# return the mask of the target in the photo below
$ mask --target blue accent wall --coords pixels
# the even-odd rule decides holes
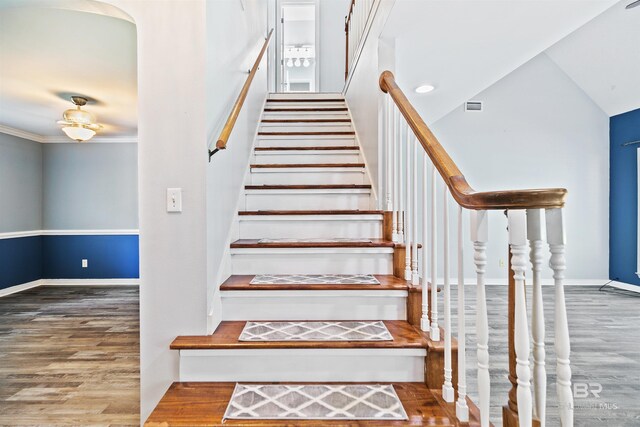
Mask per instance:
[[[59,236],[43,236],[43,279],[75,279],[98,278],[102,279],[139,278],[138,258],[138,236],[134,235],[63,235]],[[88,268],[82,268],[81,263],[82,259],[88,259]]]
[[[42,236],[31,236],[25,237],[5,239],[0,239],[0,289],[34,281],[42,278]]]
[[[625,143],[640,140],[640,108],[626,113],[611,117],[610,122],[610,225],[609,278],[615,280],[640,286],[640,278],[635,274],[637,270],[637,224],[638,212],[637,151],[640,145],[621,146]]]
[[[57,236],[36,236],[4,239],[0,239],[0,289],[42,279],[118,279],[139,278],[139,240],[137,235],[61,235]],[[82,259],[88,259],[88,268],[82,268]]]

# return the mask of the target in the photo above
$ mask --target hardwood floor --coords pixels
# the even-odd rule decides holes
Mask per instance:
[[[137,287],[42,287],[0,298],[0,426],[110,426],[139,425],[139,316]]]
[[[91,288],[47,287],[34,289],[0,299],[0,426],[137,425],[139,421],[138,288]],[[572,343],[573,382],[598,383],[602,385],[601,397],[576,398],[575,423],[577,427],[604,425],[615,427],[640,426],[640,322],[639,297],[610,292],[599,292],[593,287],[568,286],[566,293]],[[492,388],[492,422],[500,426],[501,407],[504,403],[509,386],[506,367],[506,286],[488,286]],[[550,375],[548,394],[548,427],[557,426],[557,410],[555,406],[555,361],[554,350],[550,343],[553,336],[553,288],[547,285],[543,289],[547,321],[547,368]],[[469,392],[477,403],[474,324],[475,288],[468,285],[466,294],[468,343],[467,347]],[[451,306],[455,307],[456,290],[453,286]]]
[[[623,293],[615,291],[599,292],[596,286],[565,286],[571,342],[572,383],[592,384],[595,392],[601,384],[602,390],[597,398],[593,395],[574,398],[575,427],[607,426],[612,427],[640,427],[640,294]],[[491,419],[497,427],[501,425],[501,408],[506,402],[510,384],[507,378],[507,286],[487,286],[491,388]],[[554,335],[553,286],[543,286],[543,293],[546,323],[546,365],[548,377],[547,400],[547,427],[559,426],[555,381],[556,364],[555,351],[552,344]],[[478,402],[476,369],[475,304],[475,286],[465,286],[467,345],[467,370],[468,392],[473,401]],[[457,288],[452,286],[452,308],[457,306]],[[527,283],[527,298],[530,310],[531,286]],[[453,316],[453,332],[457,329],[456,316]]]

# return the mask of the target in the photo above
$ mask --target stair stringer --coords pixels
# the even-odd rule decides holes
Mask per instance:
[[[348,115],[355,133],[355,140],[359,149],[360,155],[365,165],[365,174],[369,183],[371,186],[371,192],[369,204],[369,209],[381,209],[384,207],[380,207],[380,202],[378,198],[378,183],[373,181],[371,174],[371,167],[368,161],[365,153],[364,148],[361,143],[358,130],[352,114],[351,109],[347,100],[344,96],[344,101],[347,108],[347,113]]]
[[[213,292],[207,292],[208,301],[207,324],[207,333],[212,334],[222,321],[222,299],[220,289],[220,285],[230,277],[232,273],[231,254],[231,243],[239,238],[239,212],[246,204],[245,186],[247,182],[250,182],[251,164],[254,157],[260,129],[265,110],[266,104],[269,98],[269,92],[267,91],[264,97],[255,129],[249,155],[246,162],[243,183],[240,187],[236,202],[236,206],[229,230],[224,245],[224,251],[220,262],[217,269],[217,273],[212,285],[208,283],[208,288],[213,287]],[[224,151],[218,154],[219,155],[224,155]]]

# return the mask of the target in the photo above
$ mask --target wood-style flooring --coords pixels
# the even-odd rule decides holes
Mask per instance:
[[[138,293],[137,288],[43,287],[0,298],[0,426],[135,425],[139,424]],[[607,426],[612,427],[640,426],[640,297],[614,292],[600,292],[594,287],[569,286],[566,292],[572,346],[572,366],[574,383],[602,384],[601,397],[575,398],[575,427]],[[487,286],[490,328],[490,368],[492,379],[492,422],[501,426],[501,412],[509,386],[507,378],[506,325],[507,289],[503,286]],[[547,321],[547,367],[549,375],[548,404],[548,427],[558,426],[555,393],[555,353],[552,345],[553,331],[553,288],[547,285],[543,289]],[[477,403],[475,321],[475,287],[466,286],[468,379],[470,395]],[[455,307],[456,289],[452,288],[452,307]]]
[[[0,298],[0,426],[112,426],[139,425],[139,300],[137,287],[41,287]]]

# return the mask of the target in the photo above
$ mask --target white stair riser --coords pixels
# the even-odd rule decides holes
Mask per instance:
[[[354,184],[358,185],[365,184],[365,179],[364,168],[302,168],[298,169],[288,168],[277,168],[271,169],[257,168],[252,170],[250,180],[252,185],[306,185],[339,184]]]
[[[324,382],[328,381],[367,382],[409,382],[424,381],[424,363],[426,352],[421,349],[273,349],[269,350],[180,350],[180,381],[309,381]]]
[[[382,221],[378,219],[343,219],[335,218],[318,220],[303,216],[292,218],[287,216],[271,219],[252,219],[248,220],[241,216],[239,230],[241,239],[272,238],[382,238]]]
[[[262,152],[258,151],[254,157],[253,163],[258,164],[297,164],[320,163],[360,163],[362,161],[357,150],[351,151],[345,151],[340,150],[336,151],[282,151],[272,152],[268,151]]]
[[[333,101],[329,102],[327,101],[317,102],[313,101],[287,102],[278,102],[268,101],[265,108],[270,109],[282,109],[305,108],[319,109],[328,108],[346,108],[346,105],[344,101]]]
[[[273,124],[263,124],[260,128],[259,132],[353,132],[353,129],[348,122],[343,124],[338,123],[316,124],[302,124],[298,123],[284,124]]]
[[[380,253],[376,247],[371,250],[361,250],[350,252],[342,251],[329,248],[323,248],[327,252],[317,251],[312,253],[305,248],[283,250],[269,249],[231,249],[232,274],[236,275],[249,274],[393,274],[393,265],[392,253]]]
[[[315,119],[319,118],[324,119],[351,119],[346,111],[264,111],[263,115],[263,119]]]
[[[256,291],[221,291],[222,303],[222,320],[256,320],[258,315],[259,320],[281,320],[285,321],[314,320],[406,320],[406,304],[407,292],[400,290],[371,291],[353,290],[327,291],[316,290],[300,291]],[[260,285],[254,285],[259,289]]]
[[[369,193],[322,193],[318,192],[314,193],[303,193],[294,191],[287,193],[265,190],[258,190],[251,192],[246,193],[245,210],[298,210],[302,209],[309,210],[365,210],[369,209],[370,201],[370,197]]]
[[[327,92],[307,92],[305,93],[271,93],[268,95],[268,99],[344,99],[341,93],[337,92],[333,93]]]
[[[337,138],[335,137],[328,138],[316,137],[312,138],[308,137],[259,137],[256,142],[256,146],[261,147],[308,147],[319,146],[323,147],[330,146],[358,146],[354,137]]]

